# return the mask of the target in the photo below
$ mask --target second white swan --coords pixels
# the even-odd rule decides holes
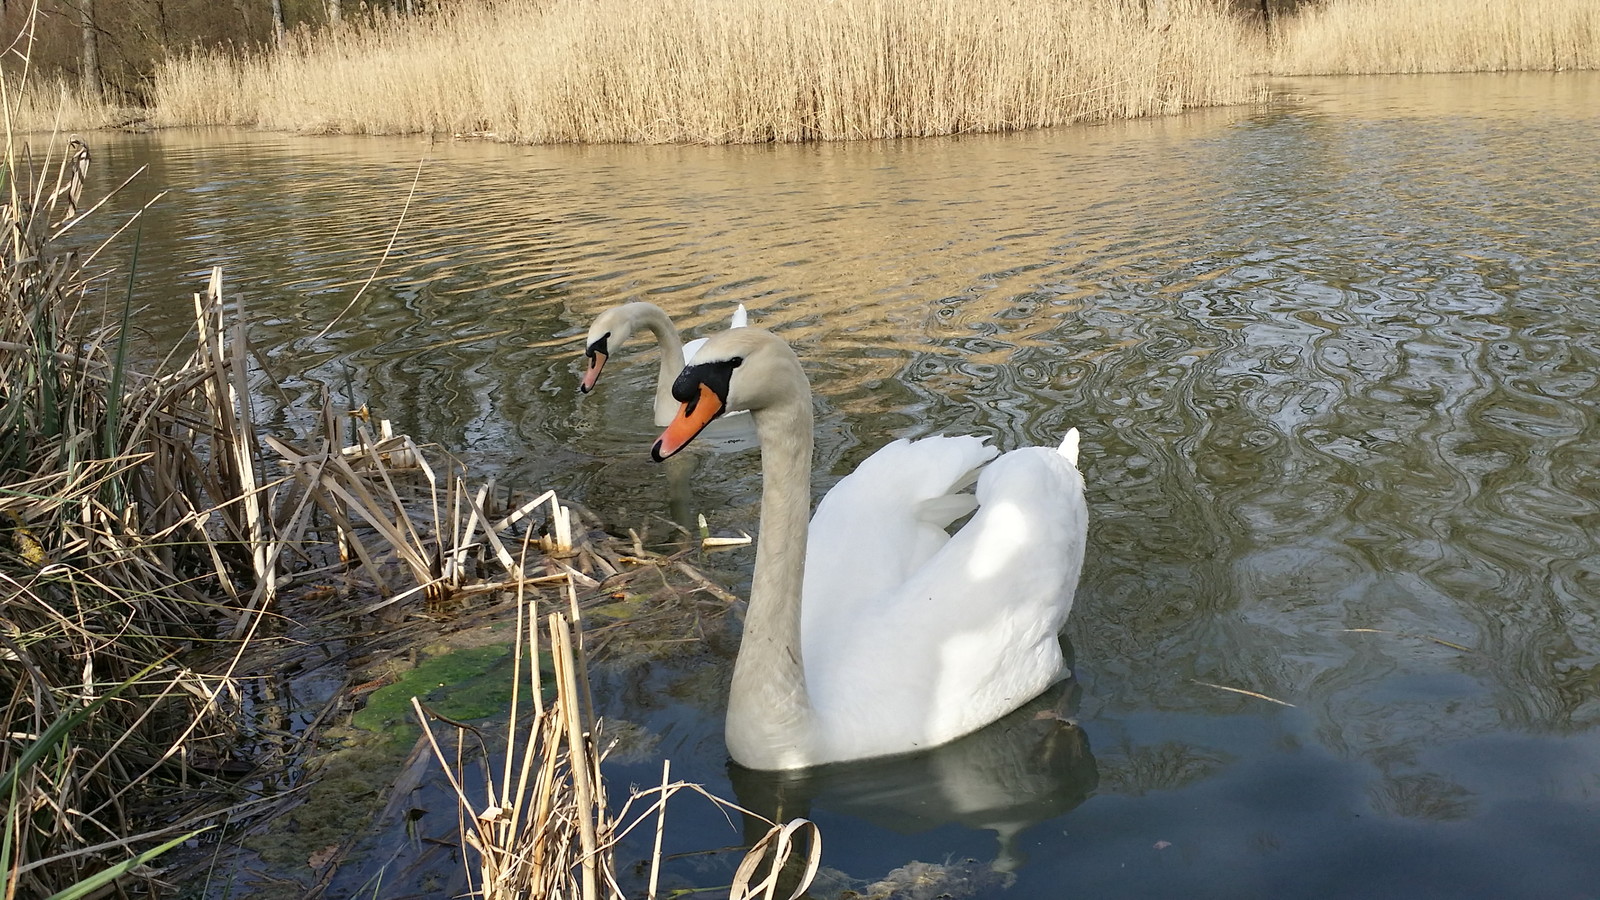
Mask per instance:
[[[677,405],[671,396],[671,383],[687,362],[693,360],[697,351],[705,342],[705,338],[695,339],[685,344],[669,317],[659,306],[643,301],[636,301],[611,308],[601,313],[592,323],[585,340],[585,355],[588,362],[580,383],[580,392],[587,393],[593,389],[609,356],[617,352],[636,330],[644,329],[653,333],[661,349],[655,401],[655,424],[664,425],[671,421]],[[747,326],[747,311],[741,303],[733,313],[729,329]]]
[[[810,387],[789,345],[765,330],[746,328],[713,335],[671,387],[680,408],[651,451],[657,461],[672,456],[725,411],[750,410],[762,447],[763,485],[759,543],[744,633],[732,676],[726,724],[727,749],[735,761],[750,768],[778,770],[923,750],[956,739],[1012,711],[1067,674],[1057,637],[1070,611],[1084,555],[1087,517],[1074,428],[1058,448],[1028,447],[1000,455],[977,437],[938,437],[893,442],[868,459],[824,498],[808,531],[813,424]],[[944,528],[977,506],[972,518],[951,537]],[[976,500],[959,492],[976,478]]]

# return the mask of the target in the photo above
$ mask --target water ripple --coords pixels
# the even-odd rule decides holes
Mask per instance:
[[[1080,650],[1086,718],[1107,723],[1148,710],[1230,717],[1260,703],[1198,682],[1256,690],[1309,708],[1325,746],[1388,766],[1424,743],[1501,728],[1562,732],[1599,726],[1600,502],[1592,484],[1600,459],[1600,173],[1591,150],[1599,115],[1580,90],[1508,101],[1551,81],[1478,80],[1472,91],[1351,108],[1320,81],[1279,106],[1030,134],[820,146],[519,148],[217,134],[125,138],[100,156],[113,172],[147,157],[174,198],[154,211],[140,263],[141,328],[165,341],[188,327],[180,290],[217,261],[246,302],[252,335],[291,399],[268,417],[291,425],[322,386],[511,479],[556,487],[622,518],[665,512],[660,472],[642,463],[655,356],[642,345],[620,357],[603,390],[579,402],[573,390],[581,331],[598,311],[631,298],[657,301],[693,336],[722,327],[736,302],[797,345],[817,391],[819,491],[888,438],[970,428],[1006,447],[1055,442],[1066,427],[1081,427],[1093,520],[1090,561],[1069,633]],[[724,526],[753,528],[759,468],[752,454],[707,454],[695,460],[696,501]],[[419,158],[423,176],[377,282],[353,299],[393,233]],[[1380,794],[1383,808],[1412,808],[1410,781],[1397,777]]]

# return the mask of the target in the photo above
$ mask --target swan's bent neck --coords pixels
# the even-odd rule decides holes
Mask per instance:
[[[683,342],[675,326],[660,308],[648,303],[630,304],[630,317],[635,325],[651,332],[655,337],[661,351],[654,404],[656,424],[666,424],[675,412],[678,405],[671,393],[672,384],[685,365],[684,348]]]
[[[814,424],[809,391],[797,366],[794,373],[803,389],[788,400],[753,412],[762,453],[763,489],[755,572],[744,630],[731,684],[726,734],[729,752],[739,764],[758,769],[791,769],[816,762],[814,713],[808,697],[801,647],[801,591],[806,555]]]

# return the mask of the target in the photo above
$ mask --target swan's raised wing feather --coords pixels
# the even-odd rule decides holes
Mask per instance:
[[[828,728],[829,733],[869,743],[875,734],[918,735],[926,746],[943,743],[994,720],[1037,694],[1065,673],[1057,636],[1069,614],[1083,559],[1087,518],[1082,479],[1074,466],[1054,448],[1028,448],[1005,454],[984,469],[977,485],[978,512],[946,543],[885,595],[851,610],[834,610],[840,622],[804,645],[809,689],[819,713],[858,723],[858,727]],[[847,748],[847,755],[873,755],[866,746]]]
[[[975,471],[998,453],[975,436],[895,440],[877,451],[827,493],[816,510],[809,525],[806,569],[803,584],[802,624],[827,621],[883,597],[938,551],[949,538],[943,528],[975,507],[975,499],[955,492],[970,484]]]

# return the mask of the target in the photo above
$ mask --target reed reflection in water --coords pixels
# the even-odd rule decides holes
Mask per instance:
[[[265,417],[280,428],[312,414],[322,386],[508,479],[573,496],[627,528],[668,510],[665,474],[647,461],[654,356],[640,347],[611,362],[601,391],[578,400],[582,331],[598,311],[632,298],[663,305],[692,336],[720,328],[735,303],[797,345],[819,398],[818,492],[890,438],[972,430],[1008,446],[1048,443],[1078,425],[1092,518],[1089,555],[1068,635],[1078,652],[1081,721],[1099,778],[1089,801],[1020,833],[1015,890],[1105,894],[1550,896],[1600,883],[1600,863],[1581,838],[1600,825],[1600,508],[1592,475],[1600,466],[1600,175],[1593,163],[1600,75],[1572,74],[1290,81],[1272,107],[1016,135],[818,146],[522,148],[214,133],[125,138],[99,150],[104,180],[149,161],[148,185],[174,189],[143,230],[140,324],[159,346],[187,324],[180,282],[219,262],[247,299],[253,337],[288,394]],[[725,654],[677,670],[614,675],[611,714],[656,728],[676,773],[726,786],[719,735]],[[718,529],[755,531],[760,466],[754,453],[703,453],[693,474],[694,501]],[[884,870],[952,844],[891,842],[841,816],[834,833],[879,848]],[[339,317],[388,240],[421,157],[419,186],[378,283]],[[737,584],[752,554],[719,556]],[[851,874],[872,876],[869,850],[856,850]]]

